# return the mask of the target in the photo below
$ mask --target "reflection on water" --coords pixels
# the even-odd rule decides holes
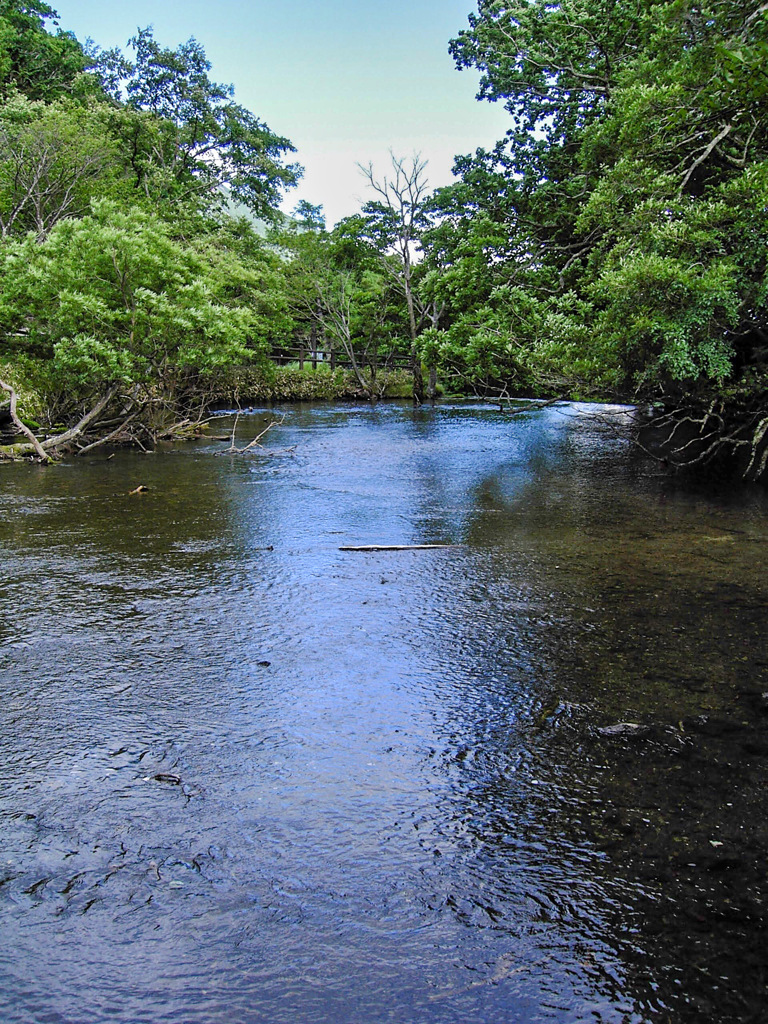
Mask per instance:
[[[3,467],[0,473],[0,750],[4,782],[0,795],[0,982],[7,1024],[35,1022],[404,1022],[410,1024],[533,1022],[758,1021],[765,1002],[766,788],[766,502],[763,495],[702,495],[665,480],[631,450],[620,409],[561,406],[512,420],[478,406],[459,404],[415,411],[403,406],[292,408],[268,440],[275,455],[219,456],[216,441],[149,455],[124,452],[51,468]],[[348,553],[341,544],[452,544],[441,550]],[[615,736],[599,730],[624,721],[648,727],[641,735]],[[244,441],[257,433],[266,411],[238,422]]]

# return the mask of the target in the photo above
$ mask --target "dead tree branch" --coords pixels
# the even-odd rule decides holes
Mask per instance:
[[[261,439],[269,432],[276,427],[280,426],[284,422],[285,416],[278,420],[270,421],[262,431],[244,447],[239,448],[234,444],[235,431],[240,414],[239,409],[233,427],[231,442],[229,447],[215,454],[218,455],[233,454],[237,454],[241,455],[253,452],[255,448],[264,449],[260,443]]]

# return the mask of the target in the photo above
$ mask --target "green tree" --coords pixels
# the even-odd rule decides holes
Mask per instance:
[[[596,328],[613,344],[628,377],[642,384],[680,390],[720,388],[746,367],[757,368],[764,360],[768,329],[765,299],[766,251],[766,185],[768,146],[768,91],[764,68],[768,39],[765,12],[753,4],[735,3],[702,8],[664,9],[642,60],[628,66],[606,118],[586,136],[583,158],[586,167],[600,167],[600,178],[581,213],[578,226],[600,236],[591,259],[590,291],[597,307]]]
[[[91,198],[119,187],[124,174],[118,159],[119,148],[111,135],[108,112],[102,104],[91,102],[84,104],[67,99],[60,99],[48,104],[31,100],[16,92],[0,108],[0,237],[32,231],[42,240],[61,218],[84,215],[88,210]]]
[[[219,84],[209,78],[211,66],[201,45],[192,38],[175,49],[160,47],[149,28],[139,31],[131,41],[135,60],[129,62],[114,50],[104,54],[93,50],[93,69],[100,74],[105,91],[114,96],[124,96],[128,114],[122,119],[127,156],[141,189],[172,204],[195,199],[209,207],[221,206],[228,195],[261,218],[272,219],[285,190],[295,185],[302,171],[297,164],[284,161],[295,150],[289,140],[274,133],[266,124],[234,100],[232,87]]]
[[[83,49],[72,34],[63,32],[59,28],[54,35],[47,30],[47,22],[57,26],[56,13],[48,4],[34,0],[27,2],[20,0],[0,0],[0,95],[7,96],[17,90],[32,100],[50,101],[65,93],[71,93],[77,79],[86,68],[88,61]]]
[[[465,347],[470,364],[478,351],[492,357],[496,335],[497,370],[516,372],[521,385],[543,375],[618,390],[719,386],[756,356],[763,328],[764,234],[761,211],[766,119],[766,14],[756,3],[705,4],[643,0],[561,0],[557,3],[485,0],[451,48],[459,64],[481,69],[481,97],[506,104],[511,116],[510,135],[493,149],[457,160],[458,183],[438,194],[441,224],[428,238],[428,261],[442,272],[433,275],[435,291],[446,296],[452,316],[445,343],[455,354]]]
[[[189,381],[223,366],[265,357],[275,310],[269,268],[259,267],[213,237],[186,247],[172,238],[170,229],[161,219],[137,209],[121,210],[108,200],[96,201],[87,217],[60,221],[41,244],[31,235],[3,249],[1,324],[5,340],[3,356],[25,359],[27,367],[37,367],[38,377],[60,409],[62,396],[70,398],[72,416],[86,401],[106,409],[102,403],[117,402],[124,417],[140,418],[148,430],[178,415]]]
[[[280,334],[290,330],[283,261],[257,237],[250,224],[229,214],[240,204],[262,218],[273,217],[284,190],[296,182],[300,169],[285,160],[294,147],[233,100],[232,89],[213,82],[203,48],[192,39],[175,50],[161,48],[147,29],[133,39],[134,63],[117,50],[105,52],[90,43],[85,51],[71,35],[55,31],[55,13],[46,3],[0,3],[0,359],[10,371],[1,386],[17,404],[16,378],[48,405],[49,419],[71,423],[63,439],[86,447],[115,437],[151,440],[192,403],[203,409],[209,381],[220,367],[264,358]]]
[[[393,346],[391,327],[393,292],[390,277],[382,272],[380,253],[366,236],[367,223],[363,218],[354,217],[341,221],[331,233],[324,230],[319,208],[306,205],[297,211],[300,217],[273,237],[285,256],[285,270],[289,299],[298,335],[308,344],[314,359],[319,349],[333,358],[339,351],[351,366],[360,391],[372,398],[379,396],[376,372],[380,357],[385,361]]]

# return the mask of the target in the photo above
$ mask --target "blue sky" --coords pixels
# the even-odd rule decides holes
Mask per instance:
[[[304,181],[289,197],[285,208],[290,209],[302,198],[324,206],[330,224],[354,212],[368,196],[357,162],[386,170],[389,150],[408,158],[416,151],[429,161],[427,173],[432,186],[449,183],[453,156],[492,144],[505,133],[510,121],[500,106],[475,101],[478,77],[473,71],[456,71],[447,50],[448,41],[464,27],[475,0],[328,0],[319,3],[308,0],[154,0],[53,0],[62,28],[72,30],[82,41],[90,35],[101,47],[124,46],[138,28],[153,24],[157,40],[171,47],[193,36],[203,45],[213,65],[212,78],[235,86],[236,99],[265,121],[275,131],[290,138],[298,150],[297,158],[305,167]]]

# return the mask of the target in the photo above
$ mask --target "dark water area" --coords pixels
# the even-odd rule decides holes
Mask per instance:
[[[256,455],[222,455],[220,440],[75,460],[51,468],[0,466],[0,1020],[5,1024],[381,1024],[436,1024],[756,1022],[767,1021],[768,653],[766,646],[768,503],[765,491],[709,490],[668,479],[632,447],[621,409],[570,405],[509,419],[486,407],[461,403],[416,411],[404,405],[292,407]],[[451,544],[436,550],[345,552],[341,545]],[[260,410],[236,424],[244,445],[272,414]]]

